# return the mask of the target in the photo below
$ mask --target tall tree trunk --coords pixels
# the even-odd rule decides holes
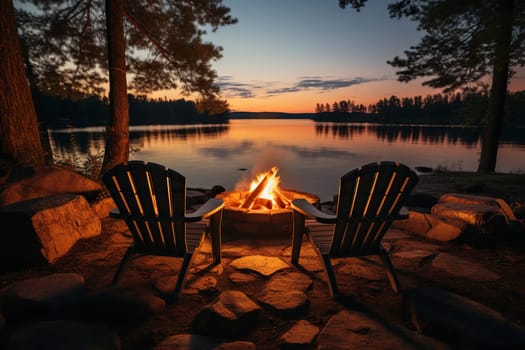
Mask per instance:
[[[17,31],[15,13],[12,0],[0,0],[0,12],[2,16],[0,23],[0,141],[0,153],[19,163],[38,165],[44,164],[44,154],[40,139],[37,118],[23,64],[23,58]]]
[[[513,0],[502,0],[499,4],[497,15],[498,27],[495,57],[493,72],[491,91],[487,116],[487,123],[485,127],[484,136],[482,143],[482,147],[478,169],[478,173],[489,173],[495,171],[500,134],[503,121],[509,73],[510,49],[512,37],[514,2]]]
[[[110,111],[109,125],[107,127],[107,133],[105,155],[102,170],[103,173],[121,162],[126,162],[129,158],[129,112],[127,94],[125,51],[125,42],[123,20],[123,0],[106,0],[106,16],[107,38],[108,61],[109,71],[109,89]]]

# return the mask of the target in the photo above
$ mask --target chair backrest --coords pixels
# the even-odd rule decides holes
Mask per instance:
[[[184,176],[173,170],[158,164],[139,161],[129,161],[129,162],[117,165],[103,175],[103,181],[110,193],[135,240],[135,251],[168,256],[183,256],[186,251],[185,231],[186,181]]]
[[[382,162],[378,163],[371,163],[349,172],[340,178],[340,182],[336,216],[339,222],[335,225],[330,254],[334,256],[356,256],[376,253],[382,238],[395,218],[409,194],[417,183],[417,175],[411,169],[404,165],[392,162]]]

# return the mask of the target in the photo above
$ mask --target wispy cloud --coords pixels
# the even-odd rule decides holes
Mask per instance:
[[[295,83],[291,84],[287,83],[269,82],[252,82],[250,83],[234,81],[233,77],[229,76],[224,76],[219,78],[217,84],[226,97],[255,98],[253,97],[268,97],[280,94],[298,92],[306,90],[312,90],[325,91],[349,87],[355,85],[378,81],[391,80],[392,78],[385,77],[377,78],[371,78],[357,77],[350,79],[338,79],[318,77],[302,77]]]

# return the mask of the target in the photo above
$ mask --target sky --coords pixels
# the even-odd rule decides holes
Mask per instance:
[[[417,31],[417,24],[407,20],[390,19],[386,6],[393,0],[370,0],[359,13],[350,8],[340,9],[337,0],[223,0],[224,4],[230,8],[232,16],[238,19],[238,24],[219,28],[216,33],[209,33],[206,39],[223,47],[223,57],[212,64],[219,76],[217,83],[221,89],[221,97],[227,99],[232,111],[309,113],[314,112],[317,103],[331,104],[336,101],[349,100],[366,105],[391,96],[408,97],[442,92],[421,85],[423,79],[407,83],[396,81],[396,70],[385,62],[397,56],[404,56],[403,51],[418,43],[424,33]],[[515,90],[525,88],[525,74],[518,74],[509,87]],[[161,97],[166,92],[158,92]]]

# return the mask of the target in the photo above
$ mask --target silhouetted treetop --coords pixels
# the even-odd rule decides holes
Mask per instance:
[[[236,19],[229,16],[230,9],[222,4],[222,0],[190,0],[186,1],[168,0],[157,0],[147,1],[132,0],[124,2],[127,70],[129,74],[129,89],[135,93],[148,93],[155,90],[180,88],[183,93],[200,92],[204,95],[214,95],[219,91],[215,83],[216,73],[211,66],[211,62],[221,57],[222,48],[204,40],[205,26],[214,31],[220,26],[236,23]],[[35,6],[24,6],[18,10],[19,28],[28,58],[26,62],[31,83],[44,93],[72,97],[79,95],[102,94],[107,80],[107,55],[105,33],[105,1],[101,0],[32,0],[27,2]]]

